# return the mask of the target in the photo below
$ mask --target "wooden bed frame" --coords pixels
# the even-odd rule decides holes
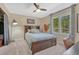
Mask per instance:
[[[56,45],[56,38],[52,38],[52,39],[43,40],[41,41],[33,42],[32,45],[32,49],[31,47],[32,53],[33,54],[40,51],[41,51],[45,49]]]
[[[51,39],[47,39],[35,42],[32,42],[32,48],[31,46],[32,54],[33,54],[37,52],[41,51],[45,49],[56,45],[56,38],[49,38]],[[25,26],[25,33],[29,30],[27,29],[31,29],[33,27],[31,26]],[[40,27],[38,26],[35,27],[38,29],[40,29]]]
[[[28,29],[32,29],[33,27],[40,30],[40,26],[32,26],[26,25],[28,26],[24,26],[24,31],[25,33],[28,32]]]

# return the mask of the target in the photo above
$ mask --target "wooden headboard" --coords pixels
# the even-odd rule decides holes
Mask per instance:
[[[26,29],[24,29],[25,33],[28,32],[28,29],[32,29],[35,28],[40,30],[40,26],[30,26],[28,25],[23,27]]]

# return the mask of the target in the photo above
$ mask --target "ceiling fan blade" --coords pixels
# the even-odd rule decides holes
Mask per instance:
[[[39,4],[38,6],[35,2],[34,5],[38,10],[39,6]]]
[[[36,10],[32,11],[35,12],[36,12]]]
[[[39,10],[43,11],[47,11],[47,9],[40,8],[42,9]]]

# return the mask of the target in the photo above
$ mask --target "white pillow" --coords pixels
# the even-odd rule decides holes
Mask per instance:
[[[28,28],[28,32],[31,32],[30,28],[29,30]]]
[[[37,33],[40,32],[39,29],[31,29],[32,34],[33,33]]]

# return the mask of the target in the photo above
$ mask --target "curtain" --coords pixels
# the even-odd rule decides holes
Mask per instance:
[[[4,15],[4,45],[7,45],[9,42],[9,26],[8,21],[8,17],[5,13]]]

